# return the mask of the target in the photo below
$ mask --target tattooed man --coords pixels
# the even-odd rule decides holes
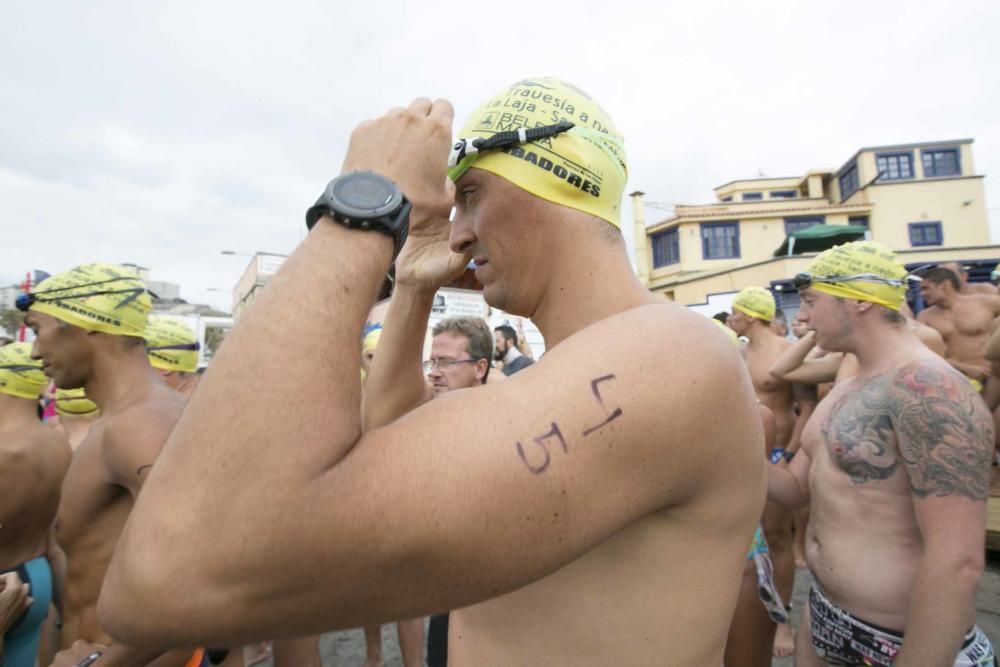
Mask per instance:
[[[617,225],[626,175],[621,139],[605,112],[579,89],[552,79],[530,79],[508,87],[478,110],[453,142],[451,104],[421,99],[355,129],[340,179],[320,201],[324,215],[226,341],[159,460],[112,564],[102,610],[113,631],[135,642],[231,641],[383,622],[450,609],[450,665],[719,665],[750,544],[766,493],[762,431],[749,378],[727,338],[702,316],[650,294],[635,278]],[[549,351],[539,362],[499,383],[444,393],[380,427],[362,431],[356,343],[393,255],[392,221],[352,229],[337,192],[346,195],[373,191],[384,205],[402,192],[410,205],[409,234],[397,262],[396,280],[411,293],[411,308],[426,310],[437,289],[473,261],[487,303],[538,323]],[[518,118],[520,131],[500,132],[502,118]],[[231,605],[242,611],[237,618],[220,613]],[[190,535],[212,535],[211,541],[189,542]],[[130,612],[142,600],[142,618]]]
[[[811,629],[811,641],[799,641],[796,664],[802,667],[825,664],[894,666],[993,665],[991,642],[974,624],[974,596],[983,565],[986,508],[994,427],[987,407],[963,376],[911,334],[899,310],[905,296],[906,272],[887,248],[871,242],[857,242],[830,249],[816,258],[807,272],[796,277],[802,300],[801,316],[826,351],[854,353],[860,366],[856,376],[835,386],[804,430],[802,450],[786,470],[769,470],[769,498],[792,506],[811,498],[811,516],[806,542],[807,563],[815,579],[802,627]]]

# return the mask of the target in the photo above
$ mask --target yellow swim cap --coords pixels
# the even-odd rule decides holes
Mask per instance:
[[[907,271],[897,260],[894,252],[885,246],[872,241],[858,241],[837,246],[825,251],[815,258],[806,271],[815,278],[861,278],[852,280],[813,282],[809,285],[811,289],[834,296],[870,302],[898,311],[905,298],[907,289],[906,282]]]
[[[46,314],[83,329],[122,336],[143,337],[152,303],[146,287],[134,274],[124,267],[101,263],[80,266],[50,277],[39,284],[30,294],[30,310]]]
[[[735,347],[739,349],[741,345],[738,335],[730,327],[716,319],[712,318],[711,319],[714,323],[719,326],[721,330],[725,333]]]
[[[97,416],[100,413],[97,405],[87,397],[83,388],[64,390],[57,388],[55,396],[55,404],[57,413],[61,416],[70,417]]]
[[[761,287],[752,286],[742,289],[737,295],[733,302],[732,307],[749,316],[766,322],[770,322],[774,318],[776,307],[773,295],[767,290]]]
[[[31,343],[17,342],[0,347],[0,393],[20,398],[37,400],[43,392],[48,382],[47,378],[42,371],[42,362],[31,358]]]
[[[168,371],[195,372],[197,368],[201,346],[197,336],[193,329],[183,319],[167,316],[151,315],[145,333],[149,363],[154,367]]]
[[[489,138],[498,133],[543,127],[566,121],[573,123],[572,129],[552,137],[469,155],[448,171],[455,182],[472,166],[500,176],[533,195],[557,204],[589,213],[619,227],[622,197],[627,177],[627,166],[623,139],[606,112],[584,92],[569,84],[552,78],[521,80],[499,92],[476,110],[459,132],[459,139]]]

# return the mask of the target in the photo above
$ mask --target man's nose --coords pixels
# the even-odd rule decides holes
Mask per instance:
[[[464,254],[468,252],[477,239],[472,227],[471,216],[456,212],[451,227],[449,239],[449,246],[452,251],[459,254]]]

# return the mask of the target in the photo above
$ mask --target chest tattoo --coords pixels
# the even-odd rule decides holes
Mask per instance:
[[[891,384],[886,378],[878,377],[865,383],[858,391],[846,394],[833,407],[823,423],[822,430],[825,444],[832,458],[842,470],[849,475],[855,484],[860,485],[871,481],[886,480],[894,474],[899,464],[895,448],[895,438],[891,416],[891,403],[886,394]]]

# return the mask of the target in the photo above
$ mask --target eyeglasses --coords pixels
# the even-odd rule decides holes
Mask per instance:
[[[890,285],[896,287],[902,287],[907,285],[906,279],[891,279],[868,273],[849,276],[816,276],[810,273],[804,272],[795,275],[792,281],[794,289],[799,290],[803,290],[808,288],[815,283],[820,283],[867,282]]]
[[[452,368],[458,364],[467,363],[475,363],[480,360],[472,358],[458,360],[447,358],[440,358],[438,359],[431,359],[423,362],[423,369],[425,373],[428,373],[436,367],[439,370],[443,371]]]

